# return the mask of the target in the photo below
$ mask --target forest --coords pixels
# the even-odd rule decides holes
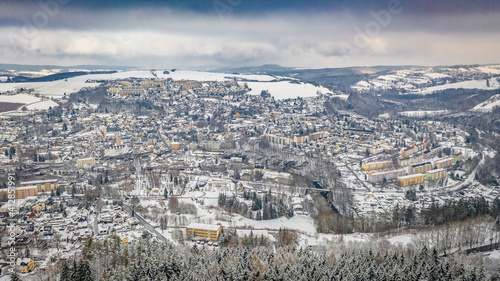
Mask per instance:
[[[308,249],[291,247],[253,247],[245,246],[225,247],[215,250],[206,248],[178,246],[146,240],[130,246],[120,246],[118,239],[109,239],[102,242],[87,241],[83,255],[75,260],[62,265],[59,275],[61,281],[74,280],[305,280],[499,280],[499,272],[487,272],[482,266],[477,266],[464,255],[441,257],[435,249],[394,248],[382,243],[378,245],[352,244],[334,250],[312,251]]]

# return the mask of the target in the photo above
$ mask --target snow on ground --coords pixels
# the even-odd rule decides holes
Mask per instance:
[[[405,235],[400,235],[392,237],[387,239],[391,244],[396,245],[400,244],[404,246],[408,245],[411,241],[413,236],[413,234],[403,234]]]
[[[335,97],[339,98],[343,100],[347,100],[349,97],[349,95],[347,94],[340,94],[336,95],[333,95],[333,97]]]
[[[183,70],[179,70],[174,72],[170,72],[169,74],[163,74],[163,72],[157,71],[156,73],[159,78],[171,78],[174,80],[186,80],[209,81],[223,81],[230,80],[234,78],[240,79],[262,81],[271,81],[276,80],[276,78],[268,75],[251,75],[229,74],[212,72],[194,71]]]
[[[34,89],[35,93],[38,93],[45,96],[56,97],[63,97],[65,92],[68,95],[72,93],[76,92],[83,88],[88,87],[95,87],[99,85],[99,83],[86,83],[83,81],[73,81],[69,79],[66,81],[62,80],[47,82],[39,82],[17,83],[0,83],[0,92],[14,91],[20,88],[30,89]]]
[[[53,108],[58,106],[59,105],[55,102],[51,100],[47,100],[45,101],[37,102],[26,106],[27,109],[32,110],[38,109],[39,110],[45,110],[50,108],[51,107]]]
[[[472,107],[471,111],[475,111],[490,112],[494,110],[495,108],[500,106],[500,94],[498,94],[493,96],[492,96],[487,100],[477,105],[473,108]]]
[[[442,78],[450,77],[450,76],[445,74],[439,73],[425,73],[424,75],[429,77],[433,79]]]
[[[137,70],[135,71],[127,71],[108,74],[91,74],[69,78],[68,81],[78,81],[83,82],[89,80],[113,80],[131,78],[147,78],[151,79],[156,78],[164,79],[171,78],[174,80],[185,80],[208,81],[223,81],[230,80],[234,78],[241,79],[264,81],[272,81],[277,79],[268,75],[247,75],[229,74],[210,72],[183,70],[178,70],[174,72],[169,72],[169,74],[163,74],[163,71]],[[156,77],[152,74],[156,74]]]
[[[327,93],[332,92],[324,87],[318,87],[311,84],[305,83],[298,84],[292,83],[288,81],[281,81],[279,82],[245,82],[251,90],[248,94],[255,95],[259,95],[263,90],[267,90],[275,99],[283,99],[301,97],[311,97],[316,96],[318,91],[322,93]]]
[[[430,110],[426,111],[407,111],[399,112],[400,115],[411,117],[431,116],[433,116],[445,114],[449,112],[448,110]]]
[[[490,79],[490,87],[488,87],[485,79],[481,80],[473,80],[447,84],[415,90],[415,91],[411,93],[419,94],[430,94],[435,92],[444,90],[449,89],[475,89],[492,90],[500,88],[500,83],[495,79]]]
[[[19,103],[28,104],[37,102],[41,101],[41,99],[37,97],[31,95],[25,94],[18,94],[14,95],[0,95],[0,102],[15,103]]]
[[[477,69],[480,71],[485,73],[500,74],[500,69],[493,68],[492,66],[486,66],[484,67],[478,67]]]
[[[250,226],[256,229],[272,229],[287,228],[305,232],[309,234],[313,234],[317,232],[316,231],[314,224],[313,218],[306,216],[300,215],[296,215],[288,219],[284,217],[279,218],[270,220],[254,220],[248,219],[238,215],[235,220],[231,221],[233,225],[243,227]],[[227,224],[224,226],[229,226],[229,222],[221,222]]]
[[[490,255],[487,257],[494,259],[499,259],[500,261],[500,250],[496,250],[492,251]]]

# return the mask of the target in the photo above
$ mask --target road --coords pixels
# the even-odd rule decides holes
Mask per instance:
[[[164,236],[160,233],[144,219],[136,213],[135,212],[135,216],[142,225],[151,233],[155,234],[156,237],[163,242],[167,240]],[[125,204],[123,204],[123,209],[129,213],[131,216],[132,212],[131,207]]]
[[[434,195],[447,195],[451,192],[455,192],[460,190],[463,189],[470,184],[475,180],[475,176],[477,172],[477,169],[483,165],[485,161],[485,157],[481,152],[481,159],[477,166],[474,169],[468,176],[466,180],[462,182],[460,182],[453,186],[443,188],[443,190],[436,192],[434,192]]]

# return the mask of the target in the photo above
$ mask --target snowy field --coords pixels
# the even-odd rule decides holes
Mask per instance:
[[[431,87],[416,90],[412,93],[419,94],[430,94],[435,92],[444,90],[449,89],[473,89],[492,90],[500,88],[500,83],[495,79],[490,79],[490,87],[487,87],[487,83],[486,80],[475,80],[452,83]]]
[[[174,80],[185,80],[208,81],[225,81],[235,79],[241,79],[263,81],[271,81],[276,80],[276,78],[268,75],[248,75],[228,74],[211,72],[180,70],[173,72],[169,72],[169,74],[163,74],[163,71],[154,71],[155,77],[150,70],[138,70],[134,71],[127,71],[108,74],[93,74],[74,77],[67,80],[77,82],[75,81],[83,82],[89,80],[113,80],[131,78],[147,78],[152,79],[156,78],[163,79],[171,78]]]
[[[316,96],[318,91],[322,93],[327,93],[332,92],[326,88],[322,87],[318,87],[311,84],[305,83],[298,84],[292,83],[288,81],[281,81],[279,82],[245,82],[251,90],[248,94],[255,95],[259,95],[261,91],[266,90],[276,99],[283,99],[301,97],[312,97]]]
[[[487,100],[477,105],[473,108],[470,110],[473,111],[490,112],[492,111],[496,108],[500,106],[500,95],[497,94],[497,95],[492,96]]]
[[[43,101],[30,104],[25,107],[29,110],[45,110],[50,108],[51,107],[53,108],[58,106],[59,105],[55,102],[51,100],[45,100],[47,101]]]
[[[0,92],[14,91],[21,88],[30,89],[34,89],[35,93],[39,93],[41,95],[50,97],[61,98],[65,93],[70,96],[70,94],[78,91],[83,88],[88,87],[95,87],[100,85],[100,83],[86,83],[83,81],[71,81],[69,78],[68,81],[61,80],[48,82],[40,82],[18,83],[0,83]]]
[[[15,103],[19,103],[28,104],[38,102],[42,101],[41,100],[40,98],[30,95],[26,94],[18,94],[14,95],[0,95],[0,102]],[[0,85],[1,87],[1,83]]]

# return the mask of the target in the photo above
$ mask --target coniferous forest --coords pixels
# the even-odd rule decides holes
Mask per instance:
[[[216,250],[212,248],[175,246],[169,243],[159,243],[148,239],[129,246],[120,246],[118,239],[95,243],[89,240],[81,257],[77,261],[65,263],[61,268],[59,277],[61,281],[78,280],[305,280],[456,280],[499,280],[498,272],[486,273],[483,268],[473,265],[467,256],[459,254],[447,257],[442,256],[434,249],[397,248],[382,244],[376,245],[352,244],[337,250],[318,251],[307,248],[263,246],[252,247],[248,246],[222,247]]]

